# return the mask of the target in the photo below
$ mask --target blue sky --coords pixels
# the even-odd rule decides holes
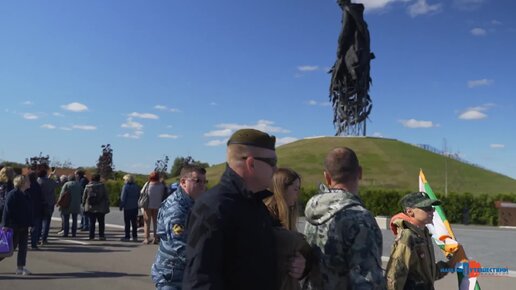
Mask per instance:
[[[273,133],[283,143],[312,136],[334,135],[333,112],[328,102],[329,76],[326,72],[335,60],[337,38],[340,31],[341,11],[334,0],[192,1],[2,1],[0,5],[0,98],[1,102],[0,127],[3,133],[0,149],[0,159],[19,162],[42,152],[61,162],[69,160],[76,166],[93,166],[100,153],[100,145],[110,143],[114,150],[114,162],[117,169],[148,174],[158,158],[190,155],[195,159],[211,163],[223,162],[225,157],[225,141],[236,129],[250,126]],[[516,122],[514,100],[516,52],[516,2],[507,0],[364,0],[371,37],[371,47],[376,56],[371,65],[373,110],[368,123],[368,135],[394,138],[410,143],[424,143],[442,150],[445,139],[448,150],[471,162],[516,178],[516,137],[512,130]]]

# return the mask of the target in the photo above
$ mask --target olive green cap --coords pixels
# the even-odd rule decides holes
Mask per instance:
[[[439,200],[433,200],[424,192],[416,192],[414,193],[410,193],[402,197],[400,201],[400,205],[404,208],[420,208],[432,206],[440,205],[443,203]]]
[[[234,133],[230,138],[227,143],[228,146],[232,144],[238,144],[251,146],[263,148],[273,150],[275,150],[275,143],[276,139],[275,136],[269,135],[267,133],[254,129],[240,129]]]

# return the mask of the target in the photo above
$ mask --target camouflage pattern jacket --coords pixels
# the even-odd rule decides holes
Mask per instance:
[[[434,289],[433,282],[445,276],[447,272],[441,272],[441,269],[448,267],[447,263],[442,261],[435,263],[434,251],[430,235],[427,228],[422,229],[409,222],[410,218],[404,214],[397,214],[391,220],[391,228],[396,237],[387,267],[386,274],[388,290],[417,289]]]
[[[160,242],[155,261],[151,269],[151,275],[155,285],[175,287],[177,289],[181,289],[181,287],[186,260],[186,239],[187,237],[185,229],[187,217],[195,201],[189,195],[185,193],[181,186],[165,200],[161,205],[158,213],[157,226],[157,233],[160,239]]]
[[[330,189],[321,185],[321,193],[311,198],[307,204],[305,211],[307,222],[305,229],[305,233],[308,243],[313,247],[315,264],[303,285],[303,289],[331,290],[342,289],[385,289],[385,281],[381,267],[382,235],[374,217],[364,206],[360,198],[352,193],[337,189]]]

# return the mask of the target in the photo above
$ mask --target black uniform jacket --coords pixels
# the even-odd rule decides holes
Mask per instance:
[[[184,275],[183,290],[199,289],[208,290],[275,290],[276,280],[276,260],[272,221],[267,209],[261,199],[272,194],[268,191],[253,193],[246,189],[242,178],[238,175],[228,166],[221,179],[220,183],[197,199],[187,222],[188,239],[187,246],[187,262]]]

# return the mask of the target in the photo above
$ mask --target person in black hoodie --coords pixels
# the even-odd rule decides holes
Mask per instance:
[[[44,200],[40,185],[37,181],[37,174],[34,172],[30,172],[28,176],[30,183],[30,188],[25,191],[30,196],[32,203],[32,227],[30,232],[31,236],[31,248],[34,250],[39,249],[38,246],[39,240],[41,236],[42,226],[42,219],[44,208]]]
[[[25,268],[26,263],[28,239],[28,229],[32,224],[32,204],[30,195],[25,192],[30,186],[30,182],[27,176],[19,175],[14,178],[13,184],[15,188],[7,194],[6,202],[3,213],[3,230],[9,228],[13,229],[13,240],[14,248],[19,247],[17,258],[17,267],[16,274],[21,275],[29,275],[32,273]]]
[[[223,290],[278,290],[276,256],[276,248],[273,232],[272,220],[262,199],[273,194],[265,189],[270,188],[273,175],[276,169],[275,137],[254,129],[241,129],[234,133],[228,142],[227,155],[227,167],[221,179],[220,183],[197,199],[186,224],[188,234],[186,256],[187,260],[184,273],[182,290],[202,289]],[[290,274],[297,279],[301,277],[305,266],[304,258],[300,257],[291,261]]]

